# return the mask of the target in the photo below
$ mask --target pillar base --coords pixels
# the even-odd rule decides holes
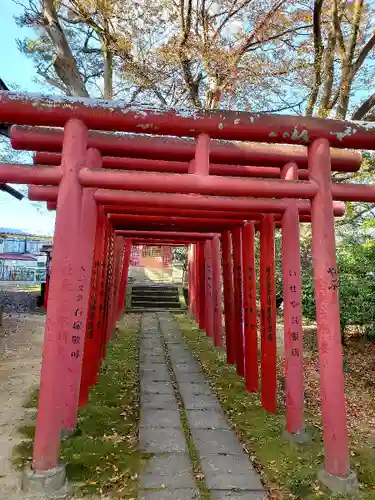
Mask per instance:
[[[38,472],[31,469],[31,466],[26,466],[23,471],[22,478],[21,488],[23,492],[43,498],[57,500],[63,500],[68,498],[70,492],[67,481],[65,465],[60,464],[55,468],[45,471]]]
[[[306,443],[310,442],[310,435],[305,431],[307,430],[301,430],[295,433],[291,433],[284,429],[283,432],[283,438],[293,443],[300,444]]]
[[[330,490],[335,493],[349,494],[349,495],[358,493],[359,488],[358,481],[355,472],[351,471],[347,477],[343,477],[335,476],[329,473],[322,467],[318,472],[317,476],[320,482]]]

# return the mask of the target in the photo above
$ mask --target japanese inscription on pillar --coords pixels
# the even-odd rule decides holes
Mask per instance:
[[[300,304],[299,300],[300,294],[300,289],[298,283],[296,279],[297,273],[289,268],[288,273],[288,280],[290,296],[289,304],[290,308],[289,310],[290,318],[290,337],[295,346],[292,346],[291,355],[297,357],[301,356],[299,345],[300,345],[301,325]]]

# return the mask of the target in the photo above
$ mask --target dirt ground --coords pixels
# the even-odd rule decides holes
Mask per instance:
[[[13,447],[22,440],[16,429],[25,421],[30,418],[30,411],[22,407],[31,392],[39,383],[41,352],[45,317],[38,314],[10,313],[12,314],[4,314],[3,324],[5,333],[3,351],[0,355],[0,500],[19,500],[23,498],[19,492],[20,478],[19,474],[12,466],[11,461]]]

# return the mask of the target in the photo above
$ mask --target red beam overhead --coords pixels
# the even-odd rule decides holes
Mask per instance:
[[[172,217],[156,215],[143,215],[123,214],[119,214],[110,214],[108,217],[110,221],[122,222],[141,223],[147,222],[148,223],[163,223],[177,226],[185,224],[193,224],[197,226],[208,225],[215,227],[223,224],[227,225],[229,224],[234,226],[243,224],[243,220],[239,219],[225,219],[220,218],[220,214],[218,214],[218,218],[214,219],[206,218],[201,217],[201,218],[194,219],[187,217]]]
[[[206,197],[187,195],[159,194],[140,194],[129,192],[98,190],[96,194],[97,202],[104,202],[104,210],[108,213],[123,213],[143,215],[186,215],[190,217],[216,218],[221,217],[225,218],[250,219],[254,217],[258,217],[261,212],[274,212],[276,219],[287,207],[285,200],[237,199],[213,197]],[[57,188],[48,186],[29,186],[28,193],[29,199],[33,201],[41,201],[54,202],[57,198]],[[311,209],[309,200],[297,200],[297,206],[301,215],[310,213]],[[345,204],[341,202],[333,202],[333,209],[335,216],[343,216],[345,212]]]
[[[81,119],[89,129],[144,133],[155,135],[186,136],[194,137],[205,132],[212,138],[230,140],[307,145],[316,139],[326,138],[332,146],[340,148],[375,149],[375,128],[367,123],[333,120],[312,117],[262,114],[228,111],[221,111],[153,109],[132,106],[120,101],[110,101],[82,98],[47,96],[14,92],[0,92],[0,122],[22,125],[33,125],[57,127],[63,127],[70,118]]]
[[[57,167],[43,167],[39,169],[29,165],[1,163],[0,166],[0,183],[30,184],[41,185],[58,185],[61,179],[62,175],[61,169]]]
[[[130,158],[124,158],[105,156],[102,159],[102,167],[105,169],[132,170],[154,172],[179,173],[188,173],[189,162],[157,160]],[[280,178],[280,168],[274,167],[263,167],[240,165],[219,164],[211,163],[209,172],[211,175],[243,177],[276,178]],[[55,153],[41,152],[37,152],[33,160],[35,165],[42,166],[60,165],[61,161],[61,155]],[[300,169],[298,173],[299,180],[303,180],[308,179],[308,169]]]
[[[127,190],[172,193],[191,193],[218,196],[255,196],[295,198],[313,198],[318,188],[312,183],[307,181],[289,181],[274,179],[270,180],[254,179],[245,180],[233,178],[213,176],[141,173],[130,173],[122,171],[94,170],[83,168],[79,174],[79,180],[84,187],[115,189],[123,189]]]
[[[183,139],[158,138],[135,135],[112,135],[95,132],[89,132],[89,147],[97,148],[103,155],[111,157],[130,157],[142,159],[188,162],[195,157],[195,141]],[[298,164],[299,168],[307,168],[307,148],[302,146],[290,146],[241,143],[226,143],[210,140],[210,162],[219,164],[258,165],[276,167],[282,167],[285,163],[292,161]],[[63,134],[62,130],[12,126],[11,131],[12,146],[16,149],[23,149],[37,151],[61,152]],[[331,162],[333,170],[344,171],[357,171],[360,167],[362,156],[358,151],[347,151],[335,149],[331,149]],[[37,154],[37,163],[45,164],[46,158]]]
[[[126,230],[116,230],[116,234],[127,237],[132,238],[141,238],[160,239],[167,238],[165,239],[182,240],[200,240],[204,239],[213,238],[214,233],[189,232],[161,231]]]

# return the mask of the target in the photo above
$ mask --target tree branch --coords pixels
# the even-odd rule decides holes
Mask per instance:
[[[363,64],[366,58],[375,46],[375,30],[374,28],[374,33],[362,49],[356,61],[353,66],[353,73],[356,74]]]
[[[351,118],[353,120],[360,120],[364,117],[371,111],[374,106],[375,108],[375,91],[373,94],[364,101],[362,102],[360,106],[356,109]]]
[[[57,75],[65,85],[67,90],[70,95],[78,97],[88,97],[89,95],[84,84],[81,74],[79,72],[76,61],[71,50],[68,42],[59,22],[58,17],[53,0],[42,0],[44,28],[48,34],[55,48],[55,53],[52,62]]]

